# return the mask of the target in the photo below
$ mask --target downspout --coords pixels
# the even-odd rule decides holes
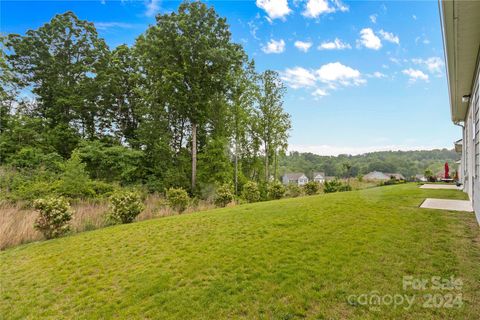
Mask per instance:
[[[462,168],[461,177],[461,183],[464,187],[465,186],[465,182],[464,180],[466,176],[465,174],[466,168],[466,158],[464,153],[466,141],[465,140],[465,128],[464,124],[459,123],[462,121],[454,121],[453,124],[462,128],[462,145],[461,164],[461,170]]]

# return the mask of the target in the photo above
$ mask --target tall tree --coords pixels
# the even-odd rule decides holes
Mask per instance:
[[[262,140],[264,149],[265,171],[265,181],[270,181],[270,160],[280,149],[284,150],[287,146],[288,132],[291,127],[290,115],[283,110],[283,97],[286,91],[286,88],[280,79],[278,73],[270,70],[267,70],[260,75],[260,80],[259,103],[257,111],[258,125],[258,131]]]
[[[142,76],[140,70],[139,60],[135,50],[131,49],[126,45],[120,45],[112,51],[106,73],[106,80],[109,84],[103,89],[105,110],[110,111],[107,118],[113,123],[109,125],[121,141],[127,142],[132,146],[138,146],[137,130],[141,120],[142,92]]]
[[[256,98],[258,89],[256,83],[257,74],[256,74],[253,61],[246,61],[243,68],[239,68],[234,75],[234,77],[230,94],[232,125],[232,136],[234,159],[234,189],[236,196],[238,193],[239,167],[239,158],[247,151],[245,145],[249,143],[248,130],[252,117],[253,108]]]
[[[67,12],[55,16],[52,20],[36,30],[28,30],[24,36],[16,35],[10,35],[7,43],[9,48],[13,53],[7,57],[14,69],[21,77],[23,85],[32,87],[32,93],[38,97],[36,111],[40,116],[48,120],[49,124],[52,128],[59,125],[65,126],[74,125],[84,136],[93,137],[97,131],[96,122],[101,112],[99,105],[99,75],[105,64],[105,58],[108,53],[108,49],[104,41],[99,38],[93,23],[79,20],[73,12]]]
[[[141,41],[143,45],[142,53],[151,61],[159,62],[151,67],[158,68],[155,81],[169,99],[167,103],[170,107],[175,109],[187,119],[190,128],[191,144],[191,187],[194,192],[196,182],[198,137],[199,127],[202,131],[209,117],[215,110],[212,102],[227,91],[229,74],[233,72],[241,63],[243,53],[240,46],[231,42],[231,35],[225,19],[219,17],[213,8],[208,8],[205,4],[198,2],[185,2],[180,5],[177,13],[158,15],[156,25],[149,28]]]

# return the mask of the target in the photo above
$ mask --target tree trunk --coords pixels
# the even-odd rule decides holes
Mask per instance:
[[[275,150],[274,155],[274,181],[277,177],[277,150]]]
[[[235,144],[235,148],[234,167],[234,181],[235,195],[238,195],[238,143],[236,139]]]
[[[196,123],[192,123],[192,167],[191,186],[192,192],[194,192],[196,183],[196,179],[197,159],[197,127]]]
[[[268,144],[265,144],[265,172],[266,182],[270,181],[269,180],[269,169],[268,148]]]

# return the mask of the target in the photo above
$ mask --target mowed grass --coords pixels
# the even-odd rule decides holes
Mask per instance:
[[[477,319],[480,313],[480,232],[473,213],[418,209],[425,197],[462,199],[466,196],[457,190],[424,190],[413,184],[409,184],[245,205],[194,214],[164,218],[97,230],[55,240],[29,244],[1,252],[1,284],[0,317],[7,319],[36,318],[71,319],[301,319]],[[464,282],[461,290],[463,306],[459,308],[424,308],[422,296],[427,293],[445,294],[452,291],[427,291],[402,290],[402,278],[409,275],[419,278],[456,276]],[[371,306],[349,302],[349,296],[373,293],[384,295],[405,294],[418,296],[412,307],[387,305]]]

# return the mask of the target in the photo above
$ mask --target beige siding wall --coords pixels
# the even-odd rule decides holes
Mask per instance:
[[[464,137],[464,144],[462,156],[464,191],[467,192],[471,200],[472,200],[477,219],[480,224],[480,93],[479,80],[480,68],[477,67],[474,85],[473,86],[468,110],[463,133]]]

